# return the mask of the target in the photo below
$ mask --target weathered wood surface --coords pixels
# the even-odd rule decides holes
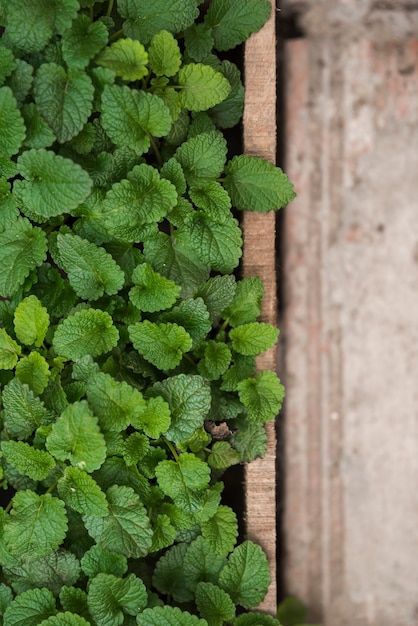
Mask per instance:
[[[274,1],[270,21],[248,40],[245,47],[245,76],[246,94],[244,120],[244,153],[252,155],[257,155],[274,162],[276,158],[276,54]],[[260,606],[261,610],[274,614],[276,609],[276,445],[275,424],[270,422],[267,426],[268,432],[268,449],[265,458],[256,460],[247,466],[245,478],[246,494],[246,521],[247,537],[261,544],[266,552],[270,563],[271,583],[267,596]],[[263,214],[246,213],[244,217],[244,244],[243,267],[244,275],[259,276],[264,281],[265,289],[262,317],[263,321],[275,324],[277,314],[275,256],[275,213]],[[257,365],[259,369],[276,369],[276,354],[273,348],[259,357]]]
[[[418,623],[418,488],[418,109],[418,41],[411,39],[411,24],[417,25],[418,8],[415,2],[304,1],[306,38],[287,43],[287,171],[299,194],[286,216],[286,422],[285,579],[287,591],[299,595],[311,608],[310,618],[327,626],[411,626]]]

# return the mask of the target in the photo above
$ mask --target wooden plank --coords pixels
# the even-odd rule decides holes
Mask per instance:
[[[248,40],[245,47],[245,76],[246,94],[244,118],[244,150],[246,154],[260,156],[274,163],[276,158],[276,51],[275,28],[275,3],[271,0],[272,8],[271,18],[265,26]],[[267,426],[268,434],[268,444],[267,453],[264,459],[258,459],[247,466],[245,475],[246,493],[246,530],[248,538],[260,543],[266,552],[270,564],[271,582],[267,596],[259,608],[274,615],[277,607],[276,568],[276,445],[275,424],[270,422]],[[276,298],[275,243],[275,213],[263,214],[246,213],[244,217],[244,244],[243,265],[244,275],[258,276],[263,280],[265,287],[262,316],[263,321],[276,325],[277,306]],[[276,351],[273,349],[258,357],[257,368],[276,370]]]

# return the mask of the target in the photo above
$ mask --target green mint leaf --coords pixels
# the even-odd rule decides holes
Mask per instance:
[[[55,32],[61,34],[70,26],[72,21],[76,16],[79,6],[77,0],[68,0],[58,3],[54,0],[9,0],[7,7],[6,27],[8,36],[16,47],[28,53],[39,52],[45,47]]]
[[[25,442],[9,440],[2,442],[1,447],[2,452],[8,463],[12,464],[22,475],[28,476],[34,480],[44,480],[55,466],[55,461],[51,455],[45,451],[37,449]]]
[[[153,524],[153,540],[150,552],[156,552],[172,545],[177,537],[177,530],[171,523],[170,519],[166,514],[158,514]]]
[[[187,187],[185,178],[183,170],[179,162],[173,158],[171,158],[167,161],[166,161],[160,171],[160,176],[170,181],[174,186],[179,196],[183,196],[186,192]]]
[[[70,585],[76,583],[80,574],[80,565],[78,560],[74,554],[66,550],[58,549],[41,558],[33,560],[23,559],[16,565],[12,565],[4,569],[5,575],[17,593],[21,593],[29,589],[45,587],[51,591],[54,595],[58,595],[62,586],[66,584]]]
[[[32,589],[25,591],[16,597],[4,612],[3,621],[4,626],[36,626],[46,619],[50,616],[56,614],[56,600],[52,593],[47,589]]]
[[[54,63],[47,63],[40,66],[37,71],[34,84],[35,101],[39,111],[54,133],[60,143],[67,142],[80,132],[91,113],[94,93],[93,83],[88,75],[82,70],[71,68],[67,71],[61,66]]]
[[[49,218],[71,211],[84,201],[91,191],[92,182],[88,174],[77,164],[68,159],[57,155],[53,152],[42,149],[38,150],[33,149],[22,154],[18,160],[19,171],[25,180],[15,182],[14,189],[22,199],[24,206],[21,211],[25,212],[25,208],[45,218]]]
[[[181,543],[171,547],[158,561],[155,568],[152,580],[153,585],[161,593],[171,596],[177,602],[187,602],[193,599],[193,595],[190,590],[186,588],[184,577],[184,567],[183,563],[185,554],[187,549],[187,544]]]
[[[207,460],[209,466],[214,469],[223,470],[231,466],[241,462],[241,458],[238,452],[232,448],[231,444],[227,441],[218,441],[213,444]]]
[[[78,615],[71,612],[66,611],[53,616],[52,616],[45,620],[40,623],[39,626],[91,626],[90,622],[88,622],[82,617]]]
[[[239,453],[243,461],[251,462],[258,457],[264,457],[267,447],[267,437],[265,428],[263,424],[257,423],[247,419],[243,420],[237,420],[236,426],[238,431],[232,435],[232,445]]]
[[[202,535],[213,551],[221,556],[227,556],[234,548],[238,534],[238,525],[236,515],[232,509],[227,506],[221,505],[213,517],[201,524]]]
[[[12,51],[4,46],[0,44],[0,85],[4,84],[6,77],[10,76],[16,68],[17,65]]]
[[[16,365],[18,361],[18,358],[21,353],[21,348],[8,334],[4,328],[0,328],[0,369],[5,370],[12,370]]]
[[[144,78],[148,73],[148,54],[143,46],[139,41],[129,38],[125,38],[117,41],[102,51],[96,59],[97,64],[113,71],[118,76],[124,80],[132,82]]]
[[[36,351],[32,351],[29,355],[20,359],[16,367],[16,377],[23,383],[28,385],[35,395],[39,395],[45,390],[48,385],[49,379],[51,374],[48,363],[44,357]]]
[[[207,65],[199,63],[191,63],[182,67],[178,74],[178,84],[181,89],[179,93],[180,104],[184,108],[191,111],[206,111],[226,99],[230,93],[231,87],[227,79],[219,72]]]
[[[209,266],[201,260],[197,252],[191,247],[187,237],[178,232],[175,238],[161,233],[147,240],[144,245],[144,254],[146,259],[153,267],[157,271],[182,287],[181,296],[185,297],[191,296],[200,284],[208,279],[210,271]]]
[[[215,221],[220,222],[224,221],[230,214],[231,205],[231,201],[228,194],[219,182],[208,180],[196,186],[191,185],[189,192],[190,198],[195,205],[204,212],[207,217]]]
[[[148,361],[160,370],[170,370],[177,366],[183,358],[183,354],[189,351],[192,346],[192,340],[190,336],[184,328],[174,323],[163,323],[159,324],[144,320],[128,327],[130,340],[131,340],[135,349]]]
[[[14,224],[19,216],[19,211],[17,207],[16,200],[11,191],[11,184],[4,178],[0,178],[0,232],[4,232]]]
[[[50,494],[39,495],[30,490],[17,491],[13,499],[13,507],[4,525],[4,540],[6,548],[15,560],[28,554],[32,558],[45,556],[60,546],[65,537],[67,529],[67,518],[64,503]]]
[[[211,398],[211,394],[209,385],[201,376],[195,375],[188,376],[184,374],[180,374],[166,379],[166,380],[154,384],[153,391],[157,394],[162,396],[170,406],[171,416],[171,424],[165,435],[169,440],[179,443],[183,443],[192,436],[195,430],[203,425],[205,418],[210,410]]]
[[[206,343],[203,359],[198,364],[199,373],[210,380],[218,380],[225,372],[228,368],[230,364],[232,356],[231,352],[227,345],[223,343],[212,340]]]
[[[83,516],[83,520],[89,533],[101,547],[128,557],[139,558],[146,556],[152,543],[152,531],[146,511],[138,496],[132,488],[122,485],[114,485],[107,490],[107,498],[110,512],[107,517]]]
[[[34,430],[47,420],[48,416],[47,410],[39,398],[37,398],[27,384],[23,384],[17,377],[7,384],[2,391],[2,400],[4,408],[4,417],[7,430],[10,436],[19,439],[26,439],[30,437]]]
[[[189,184],[195,182],[198,184],[201,179],[218,178],[223,171],[226,160],[227,149],[226,142],[222,134],[218,131],[211,131],[192,138],[187,141],[180,146],[175,153],[175,157],[182,167]]]
[[[0,586],[0,610],[3,615],[6,609],[11,603],[13,599],[13,594],[12,589],[3,583],[1,583]]]
[[[169,311],[163,313],[159,318],[163,322],[172,322],[184,327],[191,337],[193,342],[192,347],[195,348],[207,335],[211,329],[208,310],[202,298],[191,299],[183,300]]]
[[[254,357],[247,357],[237,354],[235,354],[233,358],[233,363],[222,377],[222,383],[220,389],[223,391],[237,391],[237,385],[242,380],[254,376],[255,370],[255,361]]]
[[[119,337],[118,331],[113,324],[111,316],[107,312],[96,309],[87,309],[79,311],[65,319],[56,329],[53,340],[53,345],[58,355],[65,357],[68,359],[75,360],[88,354],[96,356],[109,352],[117,344]]]
[[[47,247],[47,243],[45,234],[39,227],[33,227],[27,219],[23,218],[18,218],[13,226],[3,233],[0,234],[0,248],[2,252],[0,259],[0,295],[4,297],[12,296],[23,283],[33,269],[42,264],[46,257]]]
[[[214,41],[211,29],[207,27],[203,22],[198,24],[194,24],[185,31],[184,36],[185,50],[192,60],[196,62],[204,62],[207,57],[211,52],[214,45]]]
[[[136,412],[131,414],[131,422],[133,427],[144,432],[149,437],[152,439],[157,439],[168,430],[171,422],[171,415],[169,405],[161,397],[157,396],[157,397],[149,399],[145,407],[140,407]]]
[[[215,221],[205,217],[202,213],[196,213],[193,219],[185,224],[184,231],[188,236],[191,244],[204,262],[211,266],[213,270],[226,274],[230,274],[238,265],[242,254],[242,233],[237,220],[231,216],[221,222]]]
[[[241,155],[234,157],[225,167],[226,177],[223,183],[231,198],[233,204],[237,209],[264,212],[281,208],[290,202],[295,196],[293,186],[281,169],[257,156]]]
[[[201,284],[196,292],[196,297],[201,297],[204,301],[210,317],[210,321],[213,323],[219,318],[222,313],[231,303],[234,297],[236,289],[236,283],[234,275],[228,275],[220,276],[218,275]]]
[[[126,86],[108,85],[104,89],[102,97],[102,122],[104,128],[114,143],[118,146],[127,146],[131,148],[139,155],[148,151],[151,145],[151,136],[162,137],[168,134],[172,123],[171,116],[168,108],[158,96],[144,91],[133,90]]]
[[[124,381],[117,381],[110,375],[103,373],[98,373],[89,377],[87,388],[87,396],[88,402],[92,410],[98,417],[100,425],[103,431],[112,432],[120,432],[126,429],[131,422],[136,420],[141,415],[145,402],[140,392],[136,389]]]
[[[126,578],[122,579],[111,574],[99,573],[89,584],[87,600],[89,610],[91,615],[97,624],[104,626],[118,626],[123,623],[124,617],[126,615],[136,616],[140,610],[146,607],[148,595],[145,586],[142,581],[133,574],[129,574]]]
[[[191,542],[187,549],[183,562],[184,566],[184,577],[187,588],[194,592],[198,584],[203,581],[217,584],[219,577],[221,571],[227,562],[226,558],[222,557],[214,552],[206,541],[202,536],[198,536],[195,540]]]
[[[68,406],[54,423],[46,440],[46,447],[55,458],[62,461],[69,460],[72,465],[87,472],[91,472],[100,468],[106,457],[106,447],[104,438],[98,427],[97,419],[90,410],[86,401],[80,401]]]
[[[146,455],[150,449],[150,443],[148,437],[138,432],[134,432],[127,437],[124,442],[123,458],[128,466],[135,465],[139,463]]]
[[[164,310],[172,306],[180,295],[180,287],[170,280],[156,272],[153,269],[148,263],[144,263],[136,267],[132,275],[132,281],[135,286],[129,291],[129,298],[136,307],[142,311],[153,312]]]
[[[30,295],[21,301],[17,307],[14,314],[14,326],[17,339],[25,345],[29,346],[34,345],[39,348],[44,341],[50,322],[47,310],[41,303],[35,295]]]
[[[277,340],[280,331],[272,325],[261,322],[252,322],[237,326],[230,330],[229,335],[232,345],[233,350],[246,356],[256,356],[261,353],[274,346]]]
[[[254,32],[260,29],[268,19],[271,11],[271,6],[268,0],[243,0],[237,3],[232,0],[213,0],[210,4],[204,20],[205,24],[212,29],[216,49],[222,51],[231,49],[242,43]]]
[[[247,408],[250,419],[263,423],[275,418],[281,408],[284,397],[284,388],[280,382],[275,372],[267,371],[263,371],[258,374],[256,378],[247,379],[238,383],[238,392],[240,400]]]
[[[182,453],[177,462],[168,460],[161,461],[156,468],[156,475],[159,485],[166,495],[170,497],[177,506],[190,513],[197,511],[197,505],[200,501],[202,492],[207,488],[210,478],[210,468],[206,463],[191,453]]]
[[[56,140],[54,133],[42,117],[34,103],[23,104],[21,111],[24,121],[26,129],[26,137],[24,141],[24,146],[28,148],[40,149],[50,147]]]
[[[244,87],[241,80],[241,75],[239,70],[234,64],[227,60],[224,60],[219,69],[228,81],[231,86],[231,90],[227,98],[222,102],[218,104],[209,111],[210,115],[218,128],[226,129],[234,127],[242,119],[244,108]]]
[[[76,300],[76,295],[67,281],[63,279],[61,275],[56,269],[51,267],[49,263],[45,263],[38,269],[38,281],[33,289],[42,303],[48,310],[51,317],[58,318],[65,317],[74,305]]]
[[[108,507],[105,494],[93,478],[84,471],[75,467],[67,466],[63,477],[58,480],[58,493],[61,499],[69,506],[73,509],[82,514],[103,517],[108,514]]]
[[[64,60],[68,66],[80,69],[84,69],[89,63],[91,59],[95,57],[106,44],[108,40],[108,32],[104,23],[100,21],[92,22],[87,15],[79,14],[76,19],[72,22],[71,28],[64,33],[62,39],[62,52]]]
[[[166,30],[173,33],[177,33],[183,30],[192,24],[199,14],[196,0],[172,0],[169,4],[164,0],[119,0],[118,5],[118,9],[121,16],[126,20],[123,25],[124,32],[128,36],[139,40],[145,44],[149,43],[153,36],[162,30]]]
[[[81,560],[81,566],[84,573],[87,576],[91,579],[100,573],[112,574],[116,576],[121,577],[125,574],[128,568],[127,558],[124,555],[113,552],[95,544],[87,551],[85,553]]]
[[[201,616],[206,619],[211,626],[222,626],[225,621],[230,622],[235,616],[235,606],[230,597],[224,590],[210,582],[201,582],[196,586],[195,599],[198,610]]]
[[[12,90],[19,107],[20,108],[31,90],[33,79],[33,73],[34,69],[32,65],[21,59],[15,59],[16,66],[13,72],[6,81],[6,83]]]
[[[179,70],[181,63],[181,52],[177,41],[169,31],[161,30],[153,36],[148,51],[150,68],[156,76],[165,76],[170,77],[175,75]]]
[[[25,138],[26,131],[24,121],[19,109],[15,98],[11,89],[7,85],[0,88],[0,158],[7,158],[17,153],[22,145]]]
[[[96,300],[105,294],[114,295],[123,288],[125,278],[124,272],[104,249],[76,235],[70,234],[62,235],[58,233],[57,242],[59,253],[59,265],[67,272],[70,283],[77,295],[81,298],[88,300]]]
[[[87,610],[87,594],[82,589],[65,584],[60,590],[59,595],[60,603],[64,611],[67,611],[75,613],[79,615],[86,614]]]
[[[280,626],[281,624],[278,619],[273,618],[272,616],[260,613],[255,612],[253,613],[249,613],[243,614],[236,618],[237,619],[233,622],[234,626]]]
[[[137,624],[140,626],[208,626],[208,622],[204,619],[200,619],[196,616],[191,614],[187,611],[182,611],[177,607],[173,607],[168,605],[161,607],[148,608],[137,616]]]
[[[228,563],[221,572],[219,579],[219,584],[231,597],[234,602],[246,608],[251,608],[257,606],[263,599],[267,591],[270,580],[269,567],[267,559],[261,547],[250,541],[245,541],[236,548],[228,558]]]
[[[224,317],[228,320],[229,325],[232,327],[253,322],[258,318],[261,312],[261,304],[264,292],[263,281],[258,277],[246,277],[237,282],[236,287],[236,292],[232,301],[225,309],[223,313]]]

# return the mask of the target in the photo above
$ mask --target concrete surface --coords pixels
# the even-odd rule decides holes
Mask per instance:
[[[287,43],[287,171],[300,196],[286,211],[286,427],[284,564],[287,592],[299,595],[310,607],[310,618],[329,626],[415,626],[418,622],[418,2],[373,2],[365,0],[288,2],[285,7],[302,11],[300,22],[307,36]]]

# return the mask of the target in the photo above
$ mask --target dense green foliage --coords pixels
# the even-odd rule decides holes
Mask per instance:
[[[276,344],[278,329],[258,321],[264,289],[259,278],[236,279],[243,241],[235,210],[276,210],[293,198],[293,187],[280,169],[254,156],[229,156],[223,130],[238,124],[243,111],[243,88],[238,67],[218,54],[235,47],[263,25],[271,10],[268,0],[212,0],[206,13],[197,0],[0,0],[0,238],[0,289],[1,485],[12,498],[0,511],[0,620],[4,625],[145,626],[275,626],[277,619],[251,612],[236,617],[237,606],[252,609],[260,603],[269,585],[269,567],[263,551],[249,540],[237,546],[238,527],[235,512],[221,501],[223,472],[233,464],[250,461],[265,452],[265,422],[274,418],[282,404],[283,388],[274,372],[255,372],[255,357]]]

